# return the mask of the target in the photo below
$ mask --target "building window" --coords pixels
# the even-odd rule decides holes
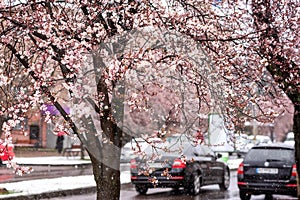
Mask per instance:
[[[26,119],[28,118],[24,119],[24,121],[22,121],[16,125],[13,129],[14,130],[28,130],[28,119]]]

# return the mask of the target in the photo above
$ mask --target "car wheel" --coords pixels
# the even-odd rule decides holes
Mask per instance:
[[[190,180],[188,191],[188,193],[192,195],[196,195],[200,193],[201,187],[201,175],[200,175],[196,172],[195,171],[192,175],[192,176]]]
[[[265,200],[272,200],[273,198],[272,194],[266,194],[265,196]]]
[[[240,193],[240,199],[243,200],[250,200],[251,196],[252,195],[244,191],[240,191],[239,195]]]
[[[220,190],[224,191],[228,189],[230,184],[230,173],[228,169],[225,169],[224,174],[222,179],[222,183],[219,184]]]
[[[175,191],[178,191],[179,189],[179,187],[178,186],[171,188]]]
[[[138,193],[142,195],[145,195],[147,193],[148,189],[146,186],[136,185],[135,188]]]
[[[298,193],[297,192],[293,192],[292,195],[293,197],[297,197],[298,195]]]

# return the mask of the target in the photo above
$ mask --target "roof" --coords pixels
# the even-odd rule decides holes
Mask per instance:
[[[294,149],[294,146],[282,143],[272,143],[270,144],[260,144],[256,146],[252,147],[253,148],[281,148]]]

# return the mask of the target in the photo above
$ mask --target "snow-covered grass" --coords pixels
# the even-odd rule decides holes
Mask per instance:
[[[5,188],[11,193],[6,195],[0,195],[0,199],[5,198],[23,196],[39,194],[51,192],[55,192],[59,191],[76,189],[81,188],[86,188],[96,186],[93,175],[85,175],[83,176],[52,178],[24,181],[0,184],[0,188]],[[22,165],[75,165],[88,164],[92,162],[88,159],[81,160],[80,157],[70,157],[54,156],[52,157],[25,157],[15,158],[14,161]],[[130,182],[130,171],[121,171],[121,184]]]
[[[15,157],[13,161],[19,164],[28,165],[73,165],[86,164],[90,164],[91,162],[88,157],[83,160],[79,158],[81,157],[73,157],[55,156],[51,156],[49,157]]]
[[[6,195],[0,195],[0,199],[3,198],[23,196],[38,194],[68,190],[76,189],[81,188],[86,188],[96,186],[93,175],[84,175],[86,176],[65,177],[46,179],[33,180],[25,181],[10,183],[1,184],[1,188],[5,188],[11,193]],[[121,173],[121,182],[122,184],[130,182],[130,172],[126,171]]]

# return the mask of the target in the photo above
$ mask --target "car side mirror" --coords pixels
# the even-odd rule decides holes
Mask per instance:
[[[245,153],[237,153],[237,157],[240,158],[244,158],[245,157]]]
[[[219,158],[223,157],[222,156],[222,154],[218,153],[217,153],[216,157]]]

